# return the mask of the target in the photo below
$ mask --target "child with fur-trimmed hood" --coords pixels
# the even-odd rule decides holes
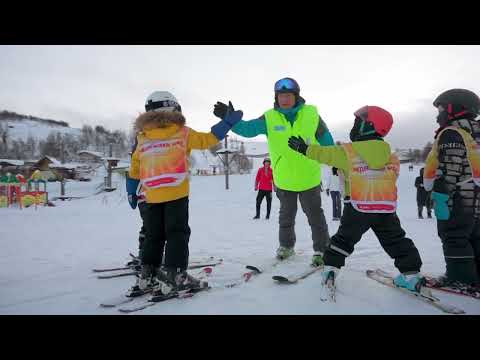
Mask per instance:
[[[188,266],[190,228],[188,224],[189,180],[189,156],[192,149],[208,149],[222,140],[233,125],[240,120],[243,115],[241,111],[230,111],[224,119],[212,127],[209,133],[198,132],[185,125],[186,120],[177,101],[173,95],[164,91],[156,91],[148,97],[145,106],[146,112],[139,115],[135,122],[135,130],[137,134],[137,145],[132,157],[131,167],[127,181],[127,190],[130,206],[135,209],[138,200],[137,193],[144,193],[146,200],[144,215],[144,223],[146,230],[146,237],[142,253],[142,272],[133,290],[143,290],[153,286],[155,291],[163,293],[197,287],[204,287],[207,283],[203,283],[187,274],[186,270]],[[160,269],[164,251],[165,255],[164,268]]]

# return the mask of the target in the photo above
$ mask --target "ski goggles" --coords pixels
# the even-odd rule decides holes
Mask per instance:
[[[289,90],[298,92],[300,90],[297,83],[293,80],[289,78],[285,78],[276,82],[274,86],[274,91],[280,91]]]
[[[149,101],[145,106],[146,111],[172,111],[174,110],[181,111],[180,108],[179,104],[174,101],[170,100],[163,100],[161,101],[157,101],[155,102]]]

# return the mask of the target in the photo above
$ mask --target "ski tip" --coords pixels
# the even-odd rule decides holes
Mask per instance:
[[[257,267],[251,265],[247,265],[246,268],[250,270],[252,270],[258,273],[262,273],[262,270]]]
[[[280,283],[287,283],[291,282],[285,277],[276,275],[271,277],[273,278],[272,279]]]

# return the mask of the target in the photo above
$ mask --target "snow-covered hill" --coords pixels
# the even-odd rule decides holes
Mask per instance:
[[[75,136],[80,136],[81,130],[77,128],[72,128],[68,126],[63,126],[41,121],[28,119],[29,118],[17,119],[6,119],[0,121],[0,126],[7,127],[8,129],[8,138],[11,140],[21,140],[26,141],[28,137],[32,137],[38,141],[41,140],[45,140],[51,132],[58,132],[61,134],[69,134]]]
[[[299,207],[296,223],[297,240],[295,257],[275,270],[267,269],[265,273],[238,287],[225,289],[224,285],[241,277],[247,264],[262,264],[272,261],[278,242],[278,222],[279,200],[273,196],[271,220],[265,220],[265,202],[262,207],[261,220],[252,220],[255,211],[254,172],[247,175],[234,175],[230,177],[230,190],[225,191],[224,176],[194,176],[191,180],[190,211],[190,254],[191,258],[210,256],[224,258],[223,264],[215,267],[209,281],[213,288],[207,293],[201,293],[190,299],[168,301],[143,310],[138,314],[425,314],[438,315],[443,314],[438,309],[366,278],[364,270],[379,267],[395,272],[393,262],[383,250],[372,232],[368,231],[348,259],[338,280],[337,303],[324,303],[320,301],[320,274],[316,273],[295,285],[277,285],[270,277],[275,274],[288,274],[302,271],[311,259],[312,241],[307,219]],[[137,252],[138,236],[141,222],[138,210],[132,210],[128,205],[121,176],[115,179],[119,184],[119,191],[92,196],[103,174],[90,183],[67,183],[67,194],[91,195],[81,200],[56,201],[56,207],[0,210],[0,314],[119,314],[116,309],[99,308],[99,303],[106,299],[119,295],[134,283],[133,276],[100,281],[90,269],[97,267],[122,265],[129,259],[128,252]],[[408,172],[408,165],[403,165],[399,181],[399,215],[403,227],[419,249],[423,263],[422,272],[441,275],[445,269],[441,243],[437,235],[435,219],[417,220],[414,181],[420,167],[413,172]],[[438,297],[463,309],[469,314],[480,314],[479,300],[437,292]],[[332,222],[331,201],[323,192],[322,197],[330,234],[335,234],[339,222]],[[53,195],[59,191],[59,185],[49,183],[48,188]]]

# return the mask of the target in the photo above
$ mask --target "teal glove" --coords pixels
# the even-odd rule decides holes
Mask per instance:
[[[432,195],[431,195],[434,202],[434,209],[435,215],[438,220],[448,220],[450,216],[450,210],[449,212],[448,202],[449,196],[448,194],[432,191]]]

